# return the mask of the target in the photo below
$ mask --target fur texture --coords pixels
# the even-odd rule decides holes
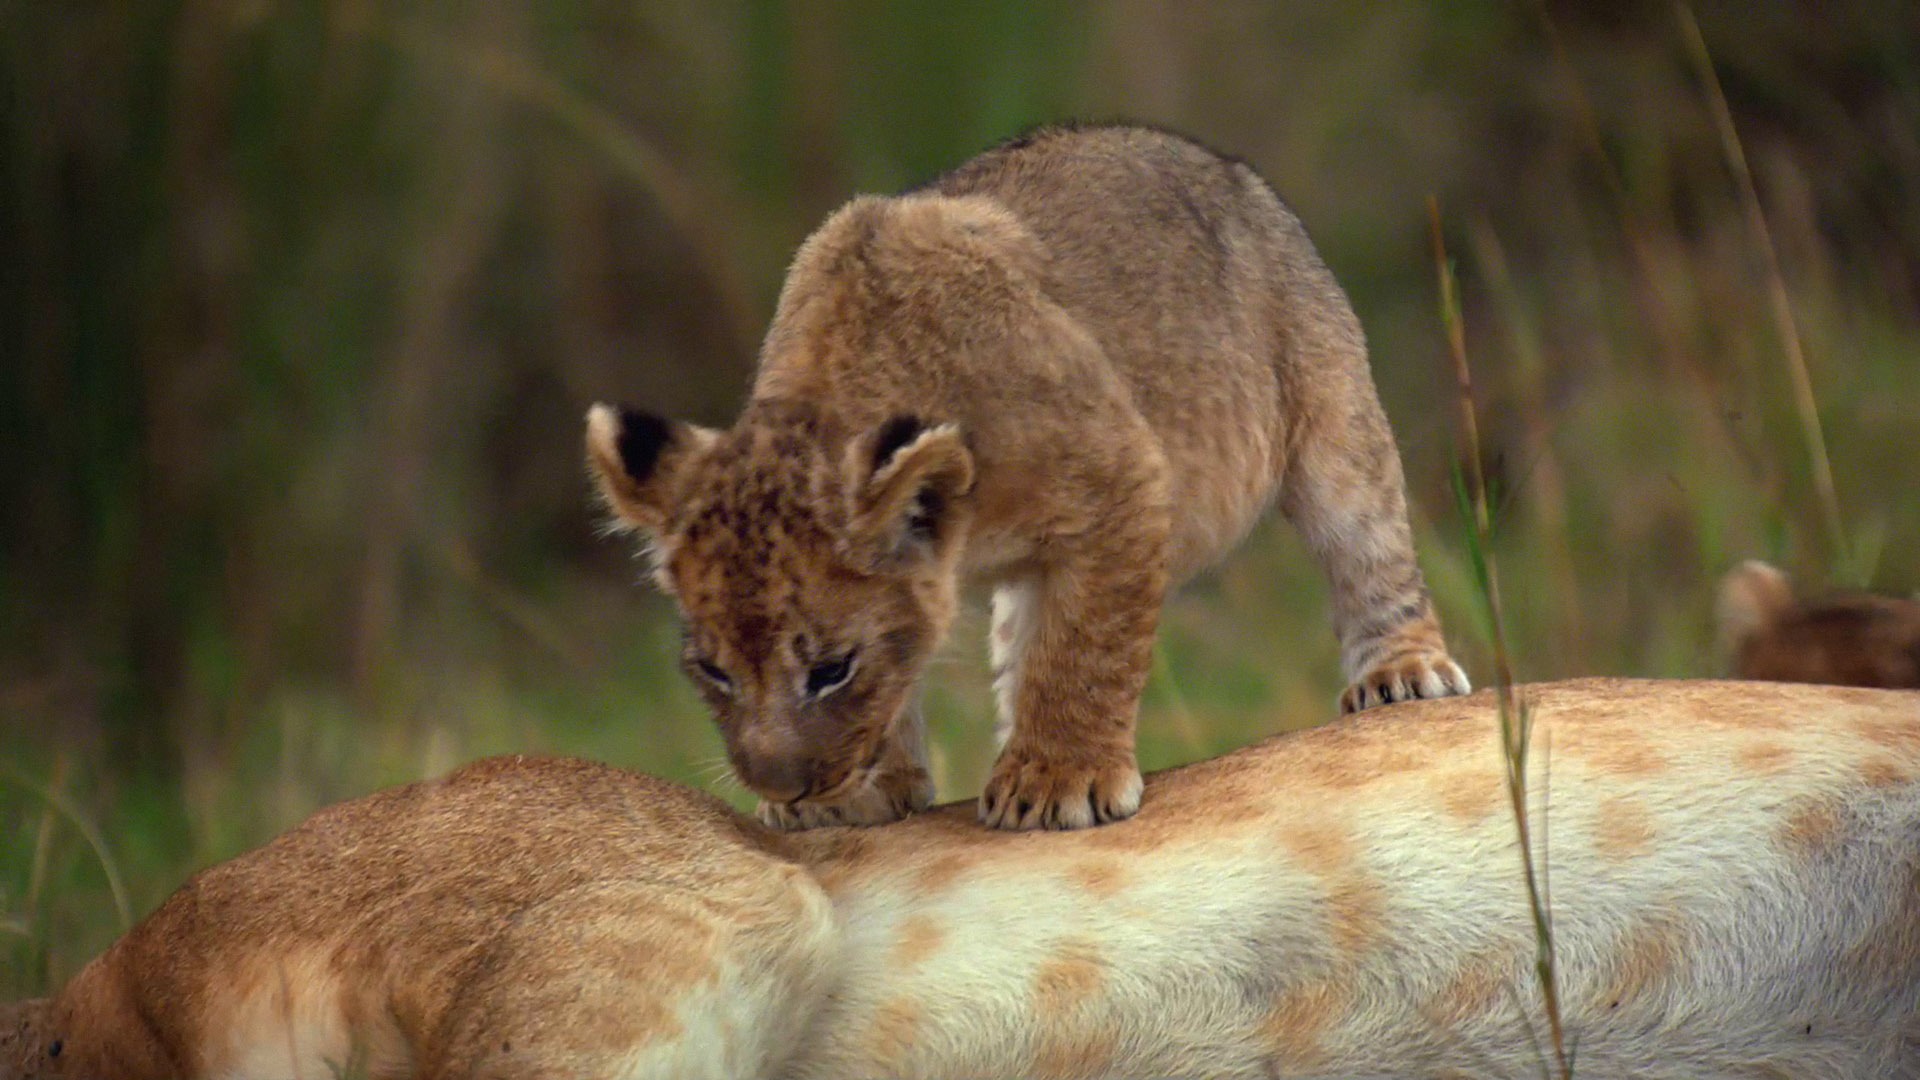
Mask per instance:
[[[1008,834],[982,830],[957,806],[882,828],[774,833],[700,793],[577,760],[503,758],[325,810],[270,845],[198,875],[53,998],[0,1015],[1,1078],[323,1077],[347,1064],[372,1077],[782,1078],[1463,1077],[1537,1075],[1534,946],[1501,779],[1496,716],[1486,695],[1384,709],[1151,778],[1137,817],[1096,831]],[[1564,1010],[1582,1078],[1908,1078],[1920,1069],[1920,693],[1782,684],[1590,680],[1535,687],[1534,778],[1551,787],[1551,809],[1534,821],[1549,869]]]
[[[749,402],[731,431],[712,432],[600,405],[588,420],[588,460],[615,518],[645,536],[688,627],[688,668],[712,704],[737,772],[768,801],[762,816],[783,826],[882,822],[929,801],[912,687],[949,626],[962,576],[994,589],[993,647],[1005,744],[982,799],[982,819],[995,826],[1072,828],[1128,816],[1140,798],[1133,729],[1164,594],[1233,548],[1276,498],[1329,576],[1348,687],[1343,709],[1465,692],[1468,680],[1449,656],[1413,551],[1399,454],[1374,390],[1359,322],[1297,220],[1249,167],[1157,130],[1049,128],[989,151],[915,193],[856,199],[830,217],[798,250],[767,337]]]
[[[1763,562],[1747,561],[1722,578],[1717,601],[1720,644],[1734,674],[1740,678],[1892,688],[1920,689],[1920,600],[1853,592],[1803,600],[1797,598],[1786,574]]]

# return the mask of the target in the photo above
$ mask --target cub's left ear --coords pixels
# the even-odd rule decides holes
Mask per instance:
[[[851,501],[848,539],[862,560],[877,564],[907,558],[925,557],[939,551],[952,534],[962,509],[956,504],[972,490],[975,474],[974,460],[956,424],[929,426],[916,416],[898,415],[849,444],[844,466]]]
[[[719,437],[715,432],[681,422],[666,420],[651,414],[597,403],[588,413],[585,444],[588,467],[607,506],[613,511],[618,527],[656,537],[671,512],[682,479]]]

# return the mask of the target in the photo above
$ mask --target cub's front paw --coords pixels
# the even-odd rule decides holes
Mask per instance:
[[[1374,706],[1421,698],[1429,699],[1464,694],[1471,691],[1470,681],[1460,667],[1444,653],[1419,652],[1406,654],[1366,672],[1344,691],[1340,699],[1341,713],[1352,713]]]
[[[1082,754],[1060,761],[1019,747],[1016,741],[1001,754],[986,785],[980,803],[980,820],[989,827],[1005,829],[1076,829],[1131,817],[1139,807],[1143,782],[1130,749],[1091,756]]]
[[[755,814],[765,824],[785,832],[828,826],[863,826],[884,824],[901,819],[930,805],[935,790],[926,770],[917,769],[890,769],[874,773],[867,782],[856,786],[844,795],[831,801],[801,800],[790,803],[759,802]]]

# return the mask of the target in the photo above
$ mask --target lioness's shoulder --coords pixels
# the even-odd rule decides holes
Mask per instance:
[[[577,859],[584,866],[632,846],[625,840],[639,820],[650,830],[688,835],[733,834],[750,825],[714,796],[610,765],[573,758],[532,755],[507,755],[475,761],[439,778],[418,781],[324,807],[259,851],[254,858],[293,866],[345,859],[389,866],[391,853],[408,850],[411,858],[442,862],[517,862],[537,857],[556,863]],[[515,836],[513,845],[501,844],[499,836]],[[545,848],[567,854],[540,855]]]

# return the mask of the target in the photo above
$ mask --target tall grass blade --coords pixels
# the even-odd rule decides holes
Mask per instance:
[[[1769,225],[1759,201],[1746,155],[1710,54],[1690,5],[1676,4],[1676,14],[1687,49],[1703,85],[1728,164],[1738,186],[1742,213],[1751,237],[1764,262],[1769,306],[1792,384],[1796,411],[1812,468],[1815,491],[1833,562],[1843,566],[1849,565],[1846,536],[1827,446],[1797,323]]]
[[[752,352],[759,333],[743,281],[719,254],[727,246],[715,222],[726,219],[693,178],[615,114],[547,73],[528,59],[499,48],[453,40],[416,18],[370,18],[348,22],[350,29],[410,57],[451,68],[541,115],[595,149],[619,172],[648,192],[676,231],[682,235],[725,312],[729,329],[742,356]]]
[[[1540,987],[1553,1056],[1554,1072],[1564,1080],[1572,1078],[1571,1058],[1560,1007],[1552,927],[1545,882],[1544,821],[1542,831],[1542,853],[1537,864],[1525,774],[1532,731],[1531,703],[1517,688],[1502,612],[1497,565],[1492,545],[1493,527],[1482,460],[1472,381],[1454,267],[1446,251],[1438,201],[1430,197],[1428,205],[1442,316],[1458,394],[1461,450],[1466,461],[1464,477],[1456,466],[1453,486],[1465,520],[1471,522],[1467,544],[1494,645],[1495,678],[1506,787],[1518,837],[1523,876],[1535,937],[1535,975]]]
[[[50,808],[66,819],[92,848],[106,878],[114,903],[121,933],[127,931],[133,923],[130,899],[117,866],[108,851],[101,834],[80,810],[62,792],[39,783],[12,767],[0,768],[0,776],[38,797]]]

